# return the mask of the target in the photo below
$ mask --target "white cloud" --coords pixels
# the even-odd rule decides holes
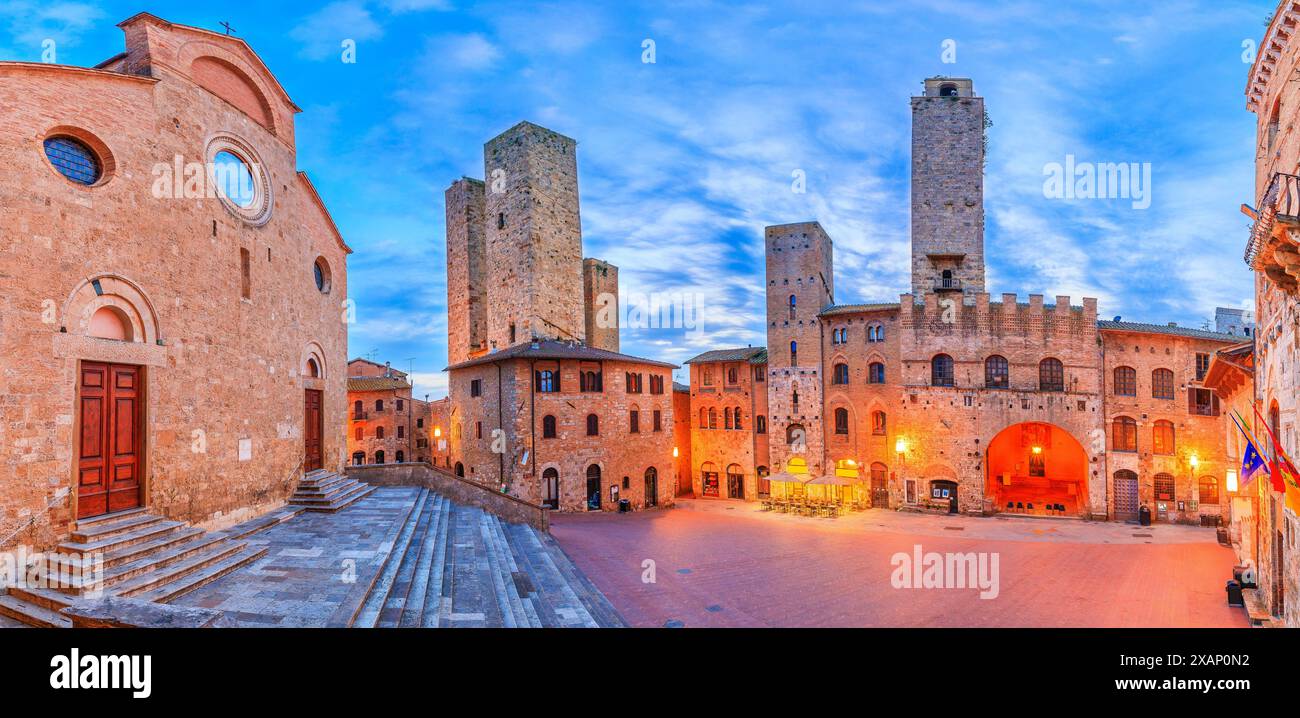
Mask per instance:
[[[302,45],[300,54],[308,59],[317,60],[340,56],[342,52],[342,43],[346,40],[360,42],[381,37],[384,31],[363,3],[355,0],[342,0],[332,3],[305,17],[288,34]]]

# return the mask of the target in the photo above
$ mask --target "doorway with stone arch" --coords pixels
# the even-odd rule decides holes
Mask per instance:
[[[989,444],[986,456],[986,498],[992,501],[994,512],[1049,516],[1080,516],[1087,510],[1088,500],[1087,490],[1088,456],[1081,443],[1065,430],[1053,424],[1037,422],[1025,422],[1012,425],[1001,431]]]

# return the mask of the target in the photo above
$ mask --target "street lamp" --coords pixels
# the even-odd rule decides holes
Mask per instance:
[[[1238,490],[1238,476],[1236,470],[1228,470],[1226,473],[1226,479],[1225,484],[1226,488],[1229,493],[1236,493]]]
[[[907,450],[907,444],[905,439],[901,437],[897,439],[895,447],[896,453],[901,454],[905,454]]]

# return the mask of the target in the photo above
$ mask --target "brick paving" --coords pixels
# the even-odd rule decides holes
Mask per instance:
[[[1217,544],[1213,529],[1168,525],[1151,527],[1063,520],[995,519],[869,511],[834,520],[761,513],[752,503],[681,500],[679,509],[619,515],[554,515],[551,532],[576,563],[633,626],[740,627],[1245,627],[1244,611],[1227,607],[1223,587],[1235,562],[1232,551]],[[896,589],[891,585],[892,555],[911,552],[918,543],[927,552],[995,552],[999,555],[1000,594],[984,601],[971,589]],[[655,561],[656,583],[642,583],[645,559]]]

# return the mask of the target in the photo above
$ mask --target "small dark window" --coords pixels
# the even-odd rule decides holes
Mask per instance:
[[[792,341],[790,345],[791,366],[798,366],[798,351],[797,342]]]
[[[953,359],[949,355],[943,354],[939,354],[932,359],[932,386],[952,387],[955,383]]]
[[[249,250],[245,248],[240,248],[241,295],[242,299],[251,299],[251,256]]]
[[[405,439],[405,427],[401,425],[397,425],[397,439]]]
[[[405,461],[404,451],[398,450],[395,455],[396,463],[404,463]]]
[[[586,417],[587,435],[590,436],[599,436],[599,417],[595,414],[591,414]]]
[[[958,89],[955,84],[947,83],[940,86],[939,95],[942,97],[958,97]]]
[[[845,385],[849,384],[849,368],[847,364],[843,363],[840,363],[833,366],[833,384],[840,385]]]
[[[734,428],[736,430],[743,430],[742,420],[742,416],[740,407],[736,407],[733,412]]]
[[[1209,368],[1211,358],[1209,354],[1198,353],[1195,357],[1196,365],[1196,380],[1199,381],[1203,380]]]
[[[477,421],[475,425],[475,431],[476,439],[483,439],[483,426],[481,421]]]
[[[482,394],[482,379],[473,379],[470,383],[470,397],[480,397]]]
[[[537,386],[537,391],[541,393],[554,393],[559,391],[559,375],[558,371],[546,370],[541,370],[537,372],[536,382]]]
[[[873,384],[882,384],[886,382],[885,369],[885,364],[877,362],[869,365],[868,370],[868,383]]]
[[[404,401],[401,399],[396,399],[396,411],[401,413],[404,409]]]
[[[630,433],[640,433],[639,428],[639,410],[631,410],[629,415],[630,421]]]
[[[385,452],[381,450],[375,453],[374,464],[381,465],[385,463]]]
[[[846,408],[837,408],[834,412],[835,433],[838,435],[847,435],[849,432],[849,414]]]
[[[1040,391],[1064,391],[1064,384],[1063,363],[1053,357],[1040,361]]]
[[[767,434],[767,422],[766,417],[762,415],[758,415],[755,418],[754,426],[755,425],[755,434]]]
[[[652,416],[652,429],[654,432],[658,432],[662,431],[662,412],[659,410],[654,410]]]
[[[375,435],[376,439],[381,439],[381,440],[385,438],[385,428],[381,426],[376,428]]]
[[[102,177],[102,166],[97,156],[87,145],[71,137],[61,136],[47,139],[44,143],[46,156],[59,173],[71,181],[88,186],[93,185]]]
[[[504,213],[498,213],[497,224],[498,229],[505,229],[506,223]]]
[[[416,423],[417,428],[423,428],[424,426],[424,419],[422,418],[417,418]]]
[[[384,409],[384,404],[383,400],[376,400],[375,405],[375,412],[382,412]]]
[[[543,438],[552,439],[557,437],[557,425],[556,416],[548,415],[543,418]]]

